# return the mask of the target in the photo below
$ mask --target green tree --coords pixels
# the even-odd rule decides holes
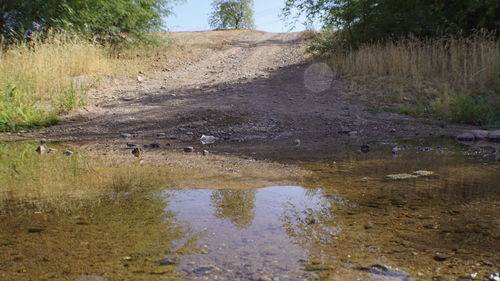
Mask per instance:
[[[253,8],[253,0],[214,0],[212,4],[213,9],[211,14],[209,18],[209,23],[212,28],[217,29],[244,29],[242,28],[250,29],[254,29]]]
[[[352,46],[356,46],[362,43],[392,39],[406,36],[429,37],[453,34],[467,35],[481,29],[500,31],[500,2],[493,0],[452,0],[448,1],[428,0],[409,0],[405,1],[397,0],[286,0],[286,4],[282,14],[286,17],[304,15],[310,19],[320,18],[326,28],[339,30],[343,38]]]
[[[215,208],[215,217],[228,220],[234,225],[239,228],[246,228],[251,225],[255,216],[255,202],[256,190],[218,190],[212,192],[211,198],[212,204]]]
[[[4,37],[15,37],[24,38],[26,33],[37,32],[43,33],[51,29],[59,29],[70,30],[89,35],[102,35],[111,36],[121,34],[126,34],[138,37],[142,36],[145,32],[159,30],[163,24],[162,18],[171,13],[171,5],[180,0],[0,0],[0,30]]]

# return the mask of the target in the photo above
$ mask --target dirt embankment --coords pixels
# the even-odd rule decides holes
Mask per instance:
[[[200,53],[197,60],[181,63],[179,67],[152,74],[139,74],[136,85],[113,85],[93,93],[94,98],[89,105],[65,116],[63,124],[28,135],[32,137],[44,137],[107,150],[127,151],[126,142],[139,144],[160,142],[160,149],[181,151],[184,146],[194,146],[196,152],[205,149],[199,140],[201,134],[217,136],[219,140],[208,148],[213,153],[227,152],[261,159],[284,160],[309,160],[327,158],[347,150],[352,151],[367,141],[395,139],[405,137],[414,138],[455,135],[465,127],[451,126],[443,128],[426,121],[395,114],[370,111],[365,105],[348,103],[341,97],[348,84],[322,65],[309,62],[304,56],[305,41],[299,33],[277,34],[247,31],[231,32],[206,32],[172,33],[173,37],[189,52],[190,46],[206,46],[206,51]],[[122,133],[130,134],[131,138],[123,139]],[[106,102],[99,101],[101,97],[106,97]]]

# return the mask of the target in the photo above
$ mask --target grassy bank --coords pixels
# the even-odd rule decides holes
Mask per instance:
[[[118,51],[107,48],[87,40],[65,34],[56,34],[45,40],[35,40],[28,42],[21,42],[10,46],[0,54],[0,131],[10,131],[27,130],[51,125],[57,123],[57,116],[86,103],[86,93],[89,89],[100,85],[104,77],[134,77],[140,71],[156,70],[159,66],[160,56],[163,58],[172,54],[169,42],[161,40],[158,46],[138,47],[132,47]]]
[[[487,35],[477,35],[467,38],[447,38],[428,40],[401,40],[393,42],[371,44],[365,45],[356,50],[331,52],[328,58],[334,70],[340,75],[346,76],[350,81],[351,93],[376,106],[415,116],[431,116],[455,122],[494,127],[500,127],[500,39]],[[333,47],[332,38],[318,40],[315,46],[317,50],[324,50]]]

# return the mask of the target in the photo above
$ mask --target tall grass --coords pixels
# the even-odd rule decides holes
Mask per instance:
[[[164,40],[166,36],[156,35],[159,39],[156,46],[132,46],[118,51],[113,48],[104,46],[78,36],[64,33],[54,33],[41,39],[37,38],[11,45],[6,49],[0,52],[0,131],[12,131],[30,129],[51,125],[57,122],[57,116],[86,103],[86,91],[98,85],[102,77],[133,77],[140,71],[147,71],[160,67],[159,54],[166,56],[171,42]]]
[[[480,34],[467,38],[446,38],[426,40],[402,40],[385,43],[367,44],[355,50],[332,53],[331,64],[335,70],[351,79],[353,90],[360,92],[372,100],[375,96],[379,102],[393,104],[400,104],[407,112],[419,115],[430,114],[455,121],[483,125],[500,125],[499,93],[500,89],[500,41],[497,37],[484,34]]]
[[[95,82],[98,75],[106,72],[110,67],[103,51],[91,43],[65,34],[55,35],[44,41],[38,39],[28,42],[21,42],[11,46],[0,54],[0,130],[14,130],[35,128],[50,125],[57,122],[57,115],[68,111],[84,103],[84,92]],[[87,76],[84,84],[80,77]]]

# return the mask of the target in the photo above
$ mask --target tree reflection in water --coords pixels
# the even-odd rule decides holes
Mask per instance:
[[[215,209],[215,213],[214,216],[219,219],[227,219],[238,228],[246,228],[251,225],[255,216],[255,206],[256,190],[218,190],[211,193],[211,200],[212,204]]]

